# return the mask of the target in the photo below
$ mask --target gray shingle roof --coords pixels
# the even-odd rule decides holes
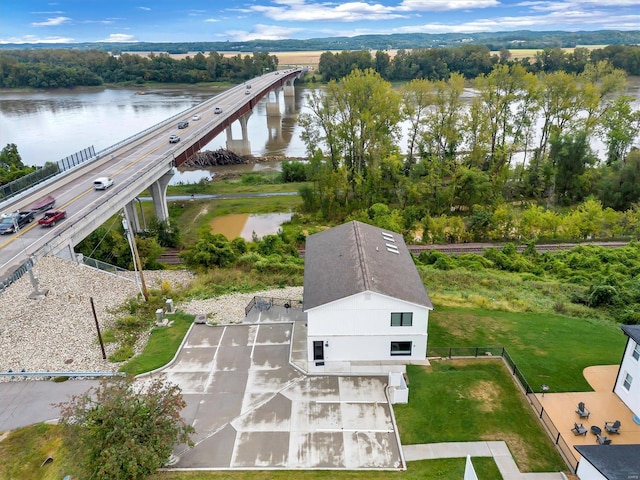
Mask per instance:
[[[631,478],[637,478],[640,472],[640,445],[626,445],[609,445],[605,446],[597,445],[576,445],[574,447],[587,462],[591,463],[607,480],[627,480]]]
[[[626,335],[633,339],[636,343],[640,344],[640,325],[622,325],[621,328]]]
[[[310,309],[343,298],[367,291],[375,292],[429,308],[433,307],[410,254],[401,235],[396,233],[356,221],[353,221],[307,237],[305,254],[304,289],[304,310]]]

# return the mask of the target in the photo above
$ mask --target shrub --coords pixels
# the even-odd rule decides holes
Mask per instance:
[[[592,288],[589,298],[589,306],[593,307],[597,307],[611,305],[615,305],[618,303],[619,297],[617,289],[613,286],[609,285],[599,285]]]
[[[115,352],[108,357],[108,360],[113,363],[119,363],[127,360],[134,356],[134,352],[133,347],[128,345],[123,345],[118,348]]]

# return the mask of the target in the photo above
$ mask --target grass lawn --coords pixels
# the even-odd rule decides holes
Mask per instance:
[[[410,393],[408,404],[393,406],[402,443],[409,444],[460,441],[501,440],[506,442],[520,470],[537,472],[564,471],[566,467],[531,409],[511,378],[501,360],[450,360],[434,361],[430,367],[407,366]]]
[[[142,353],[132,359],[119,369],[120,371],[135,375],[153,370],[161,367],[167,364],[174,356],[186,333],[193,322],[194,316],[178,311],[169,318],[175,323],[170,327],[166,327],[154,328]]]
[[[450,307],[437,307],[429,317],[429,348],[469,346],[476,347],[505,346],[533,389],[538,390],[541,384],[548,384],[553,392],[576,391],[592,391],[582,374],[583,368],[594,365],[619,364],[621,355],[624,349],[626,338],[617,324],[600,320],[574,318],[548,313],[525,313]]]
[[[77,474],[72,457],[63,444],[59,426],[44,424],[37,424],[32,426],[18,429],[10,433],[8,437],[0,442],[0,479],[13,480],[61,480],[65,475],[70,474],[75,478],[80,478]],[[53,457],[53,462],[41,467],[42,463],[49,457]]]

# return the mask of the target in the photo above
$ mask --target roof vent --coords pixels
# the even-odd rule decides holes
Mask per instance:
[[[399,254],[399,250],[388,247],[387,246],[387,251],[391,252],[392,253],[400,255]]]
[[[385,232],[381,232],[383,237],[386,241],[390,241],[395,243],[395,241],[393,235],[389,233]]]

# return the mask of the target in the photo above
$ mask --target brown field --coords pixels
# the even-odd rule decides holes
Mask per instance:
[[[280,67],[301,66],[318,67],[320,57],[325,51],[286,51],[284,52],[268,52],[272,55],[275,55],[279,60]],[[534,58],[537,52],[541,51],[541,49],[509,49],[513,59],[521,59],[527,57]],[[252,55],[252,52],[217,52],[224,56],[247,55]],[[180,59],[197,54],[199,52],[191,52],[184,54],[171,54],[171,58]],[[603,48],[607,45],[579,45],[578,47],[591,50],[599,48]],[[148,56],[152,53],[157,54],[164,52],[124,52],[127,53],[136,53],[143,56]],[[397,50],[388,50],[387,53],[392,57],[396,54]],[[562,48],[566,53],[574,52],[574,48]],[[496,51],[492,51],[491,54],[500,54]],[[334,50],[333,53],[337,53],[340,51]]]

